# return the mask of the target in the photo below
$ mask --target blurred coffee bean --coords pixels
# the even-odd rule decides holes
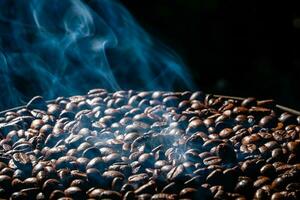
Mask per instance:
[[[277,121],[275,117],[270,116],[266,116],[262,118],[259,123],[262,127],[269,128],[271,128],[276,127],[277,123]]]
[[[26,108],[31,110],[34,109],[43,110],[47,110],[47,106],[45,100],[44,101],[43,97],[39,96],[37,96],[33,98],[27,103],[26,107],[28,107]]]
[[[79,200],[87,198],[86,197],[84,190],[83,192],[79,187],[75,187],[74,186],[67,188],[64,192],[64,193],[66,197],[70,197],[75,200]]]

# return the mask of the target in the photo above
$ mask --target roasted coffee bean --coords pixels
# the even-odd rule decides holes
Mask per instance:
[[[103,191],[102,191],[99,197],[101,198],[99,199],[111,199],[120,200],[121,198],[121,194],[118,192],[110,190],[105,190]]]
[[[93,159],[95,157],[101,157],[101,151],[98,149],[94,147],[91,147],[87,149],[83,151],[83,152],[82,156],[89,159]]]
[[[11,177],[10,177],[6,175],[0,175],[0,184],[1,188],[6,189],[10,189],[11,185],[11,181],[12,181]]]
[[[75,187],[74,186],[67,188],[64,192],[64,193],[66,197],[70,197],[75,200],[76,200],[79,199],[77,200],[85,199],[86,197],[84,190],[83,192],[79,187]]]
[[[299,187],[299,117],[276,108],[274,101],[257,101],[254,97],[242,100],[206,95],[201,92],[153,92],[119,91],[111,94],[102,89],[90,90],[87,96],[75,96],[68,98],[57,98],[53,103],[47,103],[40,97],[36,97],[27,104],[27,108],[5,113],[0,120],[0,197],[22,199],[23,194],[30,199],[198,199],[267,199],[278,198],[297,199]]]
[[[265,165],[260,169],[260,173],[263,175],[270,177],[273,177],[275,175],[276,171],[275,167],[271,164],[267,164]]]
[[[43,97],[39,96],[37,96],[33,98],[28,102],[27,106],[26,104],[27,109],[33,110],[31,109],[46,110],[47,110],[47,106],[45,100],[44,101]]]
[[[86,170],[88,181],[93,185],[102,185],[104,180],[103,179],[102,175],[101,175],[100,171],[95,168],[89,168],[88,170],[87,168],[87,172]]]
[[[271,116],[266,116],[262,118],[259,123],[262,127],[268,128],[272,128],[276,127],[277,122],[276,118],[275,118]]]
[[[55,190],[50,194],[49,199],[51,200],[55,200],[65,196],[63,191],[59,190]]]
[[[142,154],[139,158],[138,160],[141,165],[146,168],[149,167],[149,168],[153,168],[153,167],[155,160],[154,156],[148,153],[144,153],[146,154]]]
[[[227,144],[221,144],[217,146],[216,152],[218,156],[223,160],[221,161],[227,162],[231,162],[229,163],[235,162],[236,158],[236,154],[232,146]]]
[[[180,199],[209,199],[211,198],[210,194],[211,195],[209,191],[206,189],[202,187],[198,187],[197,189],[195,188],[185,188],[180,191],[179,195]]]
[[[239,193],[245,195],[249,195],[251,194],[253,189],[252,186],[252,182],[250,178],[249,178],[244,177],[240,179],[236,185],[235,189],[234,190]]]
[[[222,172],[222,170],[218,169],[217,169],[213,171],[207,176],[206,181],[208,183],[211,185],[223,185],[225,180],[224,181],[224,176]]]
[[[300,149],[300,141],[295,141],[293,142],[289,142],[287,145],[287,146],[289,150],[290,151],[296,153],[300,154],[299,153]]]
[[[263,177],[259,177],[253,184],[253,185],[255,188],[259,188],[263,186],[271,183],[271,182],[270,178],[262,176]]]
[[[185,179],[186,179],[186,177],[184,173],[185,170],[183,165],[178,165],[180,166],[177,166],[170,170],[168,174],[167,175],[168,180],[173,181],[181,181]]]
[[[222,130],[219,134],[221,138],[231,138],[229,137],[233,136],[234,132],[233,129],[229,128],[226,128]]]
[[[101,173],[102,172],[105,170],[106,165],[101,157],[98,157],[94,158],[88,163],[86,167],[87,169],[94,168],[98,169]]]
[[[242,101],[241,105],[245,107],[250,108],[257,105],[257,102],[255,98],[251,97],[247,98],[246,99]]]
[[[46,180],[43,184],[42,189],[45,195],[48,196],[55,190],[59,190],[63,187],[62,186],[59,182],[58,180],[54,179],[50,179]]]
[[[75,157],[71,156],[62,156],[64,157],[60,157],[56,162],[56,166],[55,164],[56,169],[60,169],[65,168],[73,169],[74,167],[74,163],[76,159]]]
[[[26,193],[22,192],[16,192],[12,193],[12,194],[10,198],[12,200],[25,200],[29,199],[29,197]]]
[[[151,198],[151,200],[175,200],[177,197],[178,196],[174,194],[170,194],[158,193],[159,194],[154,194]]]
[[[155,191],[156,187],[156,183],[153,181],[149,181],[149,182],[143,185],[136,189],[134,193],[137,195],[148,193],[146,194],[153,194]]]

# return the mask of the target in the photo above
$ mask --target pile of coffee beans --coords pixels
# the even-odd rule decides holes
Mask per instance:
[[[300,199],[300,117],[280,110],[275,105],[272,100],[258,101],[254,98],[239,100],[205,94],[201,92],[153,92],[121,91],[110,93],[103,89],[95,89],[82,96],[60,97],[48,103],[40,96],[34,97],[25,107],[3,113],[0,119],[0,199],[52,199],[70,200],[85,199],[139,200],[216,199]]]

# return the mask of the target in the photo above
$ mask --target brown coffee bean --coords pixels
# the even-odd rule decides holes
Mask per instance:
[[[206,131],[206,127],[202,120],[198,119],[194,119],[196,120],[192,120],[189,124],[186,130],[189,133],[193,133],[201,131],[205,131],[204,132]]]
[[[100,172],[104,172],[106,165],[104,161],[101,157],[98,157],[94,158],[88,163],[86,167],[87,169],[94,168],[100,171]]]
[[[216,151],[217,155],[221,158],[223,162],[231,162],[229,163],[235,162],[236,158],[236,154],[232,146],[228,144],[226,144],[222,143],[224,144],[219,144],[217,147]]]
[[[208,184],[209,183],[211,185],[221,185],[225,182],[222,182],[227,180],[224,180],[224,176],[222,172],[222,170],[218,169],[217,169],[213,171],[207,176],[206,180]]]
[[[212,156],[205,158],[203,161],[203,162],[206,166],[213,165],[217,165],[221,164],[222,160],[217,156]]]
[[[13,200],[25,200],[29,199],[28,195],[26,193],[22,192],[15,192],[11,194],[10,199]]]
[[[141,165],[146,168],[149,167],[149,168],[153,168],[154,162],[155,164],[155,160],[154,156],[148,153],[145,153],[141,155],[138,160]]]
[[[177,195],[173,194],[169,194],[159,193],[158,194],[154,194],[151,198],[151,200],[173,200],[177,199]]]
[[[24,153],[17,153],[13,154],[13,161],[15,165],[19,168],[26,170],[30,170],[32,166],[30,158]]]
[[[60,184],[58,180],[54,179],[50,179],[46,180],[43,184],[42,189],[45,195],[48,196],[55,190],[59,190],[62,189],[62,185]]]
[[[79,187],[75,187],[74,186],[67,188],[64,192],[64,193],[66,197],[70,197],[75,200],[76,200],[79,199],[77,200],[85,199],[86,197],[84,190],[83,192]]]
[[[250,108],[257,105],[257,102],[255,98],[251,97],[247,98],[246,99],[242,101],[241,105],[245,107]]]
[[[60,169],[67,168],[71,169],[75,168],[75,163],[76,157],[72,156],[65,156],[61,157],[56,161],[55,166],[56,169]]]
[[[253,185],[255,188],[259,188],[263,186],[271,183],[271,182],[270,178],[263,176],[259,177],[253,184]]]
[[[169,97],[166,97],[163,99],[163,103],[168,107],[174,107],[178,106],[179,102],[180,102],[178,97],[174,96],[167,96]]]
[[[267,192],[267,191],[260,188],[261,189],[256,190],[254,197],[255,198],[259,200],[261,200],[266,199],[270,197],[270,193]]]
[[[103,185],[103,181],[104,181],[102,176],[99,170],[95,168],[90,168],[86,170],[87,177],[89,182],[93,185]]]
[[[133,191],[130,191],[126,192],[127,193],[123,196],[123,200],[130,200],[135,198],[135,195]]]
[[[43,192],[39,192],[36,197],[36,200],[46,200],[47,199]]]
[[[193,188],[185,188],[181,190],[179,195],[180,199],[210,199],[212,198],[211,193],[209,190],[200,186],[201,187],[197,187],[197,189]]]
[[[89,159],[92,159],[96,157],[101,157],[101,155],[102,155],[100,150],[94,147],[89,147],[91,148],[86,148],[88,149],[84,150],[82,156]]]
[[[281,200],[286,199],[286,196],[280,192],[275,192],[277,193],[273,193],[271,197],[271,200]]]
[[[108,199],[121,200],[121,194],[118,192],[110,190],[105,190],[101,192],[100,199]]]
[[[261,126],[267,128],[272,128],[276,127],[277,123],[277,119],[274,117],[270,116],[266,116],[262,118],[259,123],[260,125]]]
[[[183,165],[178,165],[180,166],[177,166],[171,169],[167,175],[167,179],[171,181],[181,181],[185,179],[186,177],[184,173],[184,169],[185,170]]]
[[[233,136],[234,132],[233,129],[229,128],[226,128],[222,130],[219,134],[221,138],[231,138],[229,137]]]
[[[11,181],[12,181],[11,177],[7,175],[0,175],[0,184],[3,189],[10,189],[11,185]]]
[[[290,151],[295,153],[299,153],[300,149],[300,141],[296,141],[292,142],[289,142],[287,145],[287,146],[289,150]]]
[[[50,194],[49,199],[51,200],[55,200],[65,196],[63,191],[59,190],[55,190]]]
[[[135,194],[138,195],[146,193],[149,194],[153,194],[155,191],[156,187],[156,183],[153,181],[149,181],[149,182],[141,186],[134,191]]]

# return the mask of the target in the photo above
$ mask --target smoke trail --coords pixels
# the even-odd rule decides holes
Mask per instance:
[[[185,66],[175,53],[147,34],[137,23],[126,9],[118,1],[106,0],[83,1],[77,0],[58,0],[48,1],[44,0],[12,1],[6,0],[0,2],[0,40],[1,104],[2,108],[21,104],[33,95],[42,95],[48,99],[63,95],[65,96],[83,93],[90,89],[102,87],[113,91],[121,89],[154,90],[193,89],[193,84]]]

